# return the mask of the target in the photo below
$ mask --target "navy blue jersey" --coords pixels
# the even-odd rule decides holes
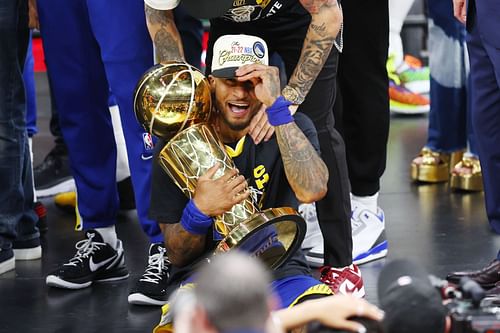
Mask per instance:
[[[226,150],[233,160],[240,173],[245,177],[254,194],[255,201],[260,209],[274,208],[283,206],[297,208],[298,202],[287,180],[277,141],[275,135],[269,141],[255,145],[250,135],[246,136],[234,143],[226,143]],[[150,218],[161,223],[174,224],[179,222],[188,199],[161,167],[158,162],[158,155],[164,145],[160,143],[156,147],[153,168],[151,202],[150,211]],[[293,257],[276,272],[276,278],[298,274],[308,274],[309,270],[301,252]],[[298,112],[295,116],[295,122],[319,153],[319,143],[314,125],[308,117]],[[215,247],[217,237],[216,232],[207,234],[207,254]]]

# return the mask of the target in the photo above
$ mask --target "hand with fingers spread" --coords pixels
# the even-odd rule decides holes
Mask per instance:
[[[255,144],[258,144],[263,141],[266,142],[271,138],[274,133],[274,127],[269,123],[265,105],[262,105],[261,109],[258,111],[252,119],[249,126],[249,134],[252,138]]]
[[[356,332],[365,332],[366,330],[361,324],[349,319],[353,317],[363,317],[378,321],[382,320],[384,313],[374,305],[350,295],[335,295],[304,302],[293,307],[278,311],[273,314],[278,317],[284,329],[288,330],[302,326],[312,321],[317,321],[326,326],[338,329]]]
[[[228,211],[236,204],[240,203],[249,196],[248,184],[243,176],[239,174],[237,169],[228,169],[224,175],[217,179],[212,179],[221,165],[217,162],[213,167],[208,170],[203,176],[199,177],[193,199],[196,206],[203,214],[210,216],[215,216],[220,215]]]
[[[255,94],[258,100],[268,107],[272,105],[276,99],[281,95],[280,88],[279,69],[276,67],[259,64],[248,64],[240,67],[236,72],[237,80],[242,82],[250,80],[253,83]]]
[[[383,312],[375,306],[362,299],[360,299],[350,295],[336,295],[312,301],[317,303],[313,305],[313,307],[317,317],[316,319],[326,326],[358,332],[363,331],[362,324],[348,319],[352,317],[365,317],[374,320],[381,320],[383,317]],[[331,310],[335,308],[335,312]]]

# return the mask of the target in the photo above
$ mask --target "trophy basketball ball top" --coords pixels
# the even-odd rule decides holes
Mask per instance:
[[[213,179],[221,177],[229,170],[235,168],[234,163],[227,153],[224,146],[209,121],[212,104],[209,82],[199,70],[188,63],[160,63],[146,72],[140,80],[135,90],[134,107],[137,119],[148,132],[167,141],[165,147],[161,150],[158,162],[188,198],[192,198],[196,187],[197,179],[218,162],[220,166]],[[242,202],[233,206],[231,210],[219,216],[213,217],[215,231],[223,237],[215,249],[215,253],[225,252],[233,248],[238,248],[259,258],[271,268],[277,268],[293,253],[299,248],[305,234],[305,222],[294,209],[289,207],[273,208],[260,211],[251,195]],[[214,58],[219,55],[224,56],[226,65],[221,69],[227,71],[230,65],[233,71],[241,65],[244,58],[248,62],[255,58],[267,63],[267,48],[264,41],[254,36],[236,35],[226,35],[218,39],[214,46]],[[237,39],[239,45],[244,47],[234,51],[229,43]],[[218,68],[214,61],[214,71]]]

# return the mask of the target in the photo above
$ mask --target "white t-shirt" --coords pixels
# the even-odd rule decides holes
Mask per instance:
[[[224,18],[236,22],[247,22],[270,16],[278,12],[286,4],[292,2],[292,0],[248,0],[244,1],[240,0],[235,0],[233,3],[233,7],[229,9],[223,17]],[[173,9],[178,6],[181,0],[144,0],[149,7],[159,10],[168,10]]]

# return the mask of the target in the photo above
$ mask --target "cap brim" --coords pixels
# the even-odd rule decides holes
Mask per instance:
[[[236,77],[235,71],[240,67],[228,67],[226,68],[218,69],[213,71],[211,74],[212,76],[220,78],[232,78]]]
[[[181,5],[187,10],[190,15],[200,19],[209,19],[223,16],[232,6],[233,0],[182,0]]]

